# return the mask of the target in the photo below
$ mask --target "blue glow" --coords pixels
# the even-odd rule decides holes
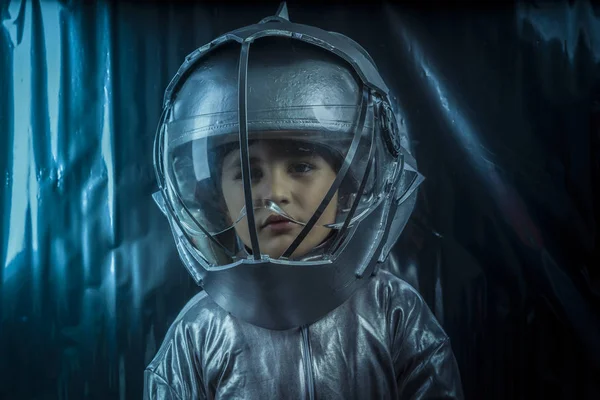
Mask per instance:
[[[16,44],[16,25],[11,24],[15,33],[14,40],[13,65],[14,111],[13,118],[14,122],[13,161],[12,179],[11,206],[8,245],[5,267],[11,264],[15,257],[24,250],[25,224],[28,206],[28,191],[30,163],[30,141],[32,127],[30,121],[30,114],[32,99],[31,76],[32,72],[31,55],[31,29],[25,29],[20,43]],[[14,6],[16,2],[12,2],[10,10],[15,19],[19,8]],[[31,18],[31,4],[27,3],[26,8],[26,17]],[[31,21],[27,21],[23,24],[27,27],[32,27]],[[4,278],[5,280],[11,276],[5,272]]]
[[[525,3],[517,3],[517,15],[521,30],[524,23],[531,23],[545,42],[556,40],[563,43],[565,52],[571,62],[574,62],[580,35],[584,35],[588,47],[593,53],[595,61],[600,61],[600,18],[596,17],[591,2],[582,0],[574,2],[570,7],[565,1],[559,8],[552,2],[533,5]]]

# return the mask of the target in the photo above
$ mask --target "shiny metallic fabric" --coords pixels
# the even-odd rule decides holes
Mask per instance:
[[[313,105],[335,105],[355,106],[361,102],[360,79],[339,56],[307,43],[279,37],[267,37],[255,40],[250,47],[248,66],[247,110],[282,110],[289,109],[290,117],[294,117],[294,107]],[[194,66],[186,72],[178,83],[179,89],[171,100],[173,107],[171,119],[175,121],[214,113],[237,112],[239,107],[238,86],[240,47],[238,43],[227,43],[196,60]],[[297,124],[286,126],[286,120],[275,121],[270,125],[261,125],[261,129],[271,131],[303,128]],[[226,126],[218,132],[224,134],[238,134],[238,126]],[[228,127],[229,131],[220,131]]]
[[[204,293],[197,294],[181,312],[171,327],[159,352],[145,372],[145,399],[358,399],[463,399],[459,372],[448,338],[421,297],[405,282],[385,271],[380,271],[347,302],[314,324],[285,331],[266,330],[234,318],[217,305]]]

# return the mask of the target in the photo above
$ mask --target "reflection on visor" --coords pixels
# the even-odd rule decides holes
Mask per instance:
[[[254,205],[253,209],[256,211],[261,210],[265,210],[270,211],[300,226],[306,226],[307,222],[296,219],[284,210],[275,202],[269,199],[260,199],[254,201]],[[247,216],[246,205],[240,211],[236,220],[230,225],[220,231],[209,232],[213,235],[219,235],[233,228]],[[201,231],[193,226],[198,224],[189,218],[182,217],[182,222],[189,231],[196,235],[204,235]],[[354,215],[348,225],[351,226],[357,221],[362,220],[370,210],[365,208],[359,215]],[[341,229],[345,222],[324,223],[320,226],[330,229]],[[365,199],[361,199],[361,202],[369,203],[372,208],[377,206],[382,197],[378,196],[376,203],[369,198]],[[352,208],[342,208],[341,213],[348,214]],[[182,208],[179,215],[184,216],[186,211]],[[187,209],[194,216],[194,210]],[[351,195],[355,198],[356,194]],[[194,217],[195,221],[198,218]]]
[[[300,221],[295,219],[287,213],[273,201],[269,199],[262,199],[258,200],[254,200],[254,211],[263,209],[270,211],[300,226],[306,226],[308,222]],[[340,229],[344,222],[338,222],[336,223],[327,223],[322,225],[323,227],[331,229]],[[246,216],[246,207],[244,206],[240,212],[239,216],[232,226],[232,227],[236,225]],[[361,219],[370,210],[365,210],[359,215],[355,215],[350,224],[354,223],[356,221]],[[350,208],[345,208],[340,211],[347,214],[350,210]],[[355,193],[352,197],[356,197]],[[378,205],[373,203],[370,205]],[[370,201],[367,198],[366,201]]]
[[[252,226],[256,226],[256,237],[260,243],[260,255],[284,259],[296,258],[327,240],[331,256],[342,238],[353,234],[351,230],[385,200],[388,185],[403,174],[405,184],[392,195],[398,200],[414,187],[413,170],[402,171],[403,164],[389,154],[381,137],[375,133],[374,109],[365,90],[361,107],[317,106],[278,110],[267,110],[250,113],[246,153],[243,158],[234,114],[204,115],[164,124],[162,155],[166,192],[178,222],[211,265],[223,265],[236,259],[246,258],[251,251]],[[259,220],[250,224],[248,204]],[[271,217],[284,219],[289,224],[268,222]],[[285,199],[275,193],[283,187]],[[245,198],[249,188],[253,193],[250,200]],[[244,158],[249,163],[245,172],[243,167]],[[248,189],[243,184],[247,179]]]
[[[386,174],[379,168],[374,168],[367,178],[361,197],[356,194],[371,156],[373,121],[365,101],[364,112],[371,117],[364,120],[365,130],[359,130],[355,120],[359,111],[357,107],[343,106],[315,106],[278,110],[265,110],[248,114],[251,185],[255,196],[249,201],[255,204],[252,210],[267,209],[301,226],[308,224],[309,216],[293,214],[287,207],[276,208],[278,202],[267,193],[260,194],[255,187],[260,182],[263,172],[269,169],[276,157],[297,160],[301,164],[320,158],[330,166],[335,174],[341,172],[339,168],[345,163],[350,147],[354,143],[353,159],[339,186],[336,204],[337,212],[333,220],[318,222],[317,225],[331,229],[340,229],[347,220],[355,200],[359,199],[349,223],[353,224],[368,214],[381,200],[380,193]],[[243,219],[249,216],[244,204],[224,204],[224,188],[241,187],[242,168],[235,113],[220,113],[216,115],[204,115],[166,124],[164,128],[165,140],[165,164],[166,178],[172,189],[180,195],[183,201],[177,208],[178,215],[193,232],[207,231],[212,235],[217,235],[233,228]],[[263,148],[277,149],[275,154],[267,154]],[[241,190],[236,196],[241,198],[245,195]],[[313,209],[305,211],[316,212],[317,203]]]

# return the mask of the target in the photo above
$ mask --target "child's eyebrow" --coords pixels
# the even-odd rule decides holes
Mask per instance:
[[[232,157],[224,164],[224,168],[228,169],[231,168],[241,168],[241,161],[239,157]],[[250,157],[250,164],[255,164],[260,162],[260,158],[256,157]]]

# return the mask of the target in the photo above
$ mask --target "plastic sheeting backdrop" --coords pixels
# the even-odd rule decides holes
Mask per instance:
[[[369,6],[288,4],[292,20],[346,33],[369,50],[404,110],[419,164],[427,179],[421,190],[417,210],[395,250],[396,272],[421,292],[451,337],[468,399],[592,398],[598,395],[600,363],[599,221],[600,211],[600,12],[588,1],[426,10],[376,3]],[[0,398],[37,398],[141,398],[143,372],[180,308],[198,289],[179,262],[167,223],[150,198],[155,185],[152,163],[152,144],[164,89],[187,53],[223,33],[275,13],[277,2],[252,6],[219,6],[215,4],[105,3],[1,0],[0,5],[0,170],[2,174],[0,272]]]

